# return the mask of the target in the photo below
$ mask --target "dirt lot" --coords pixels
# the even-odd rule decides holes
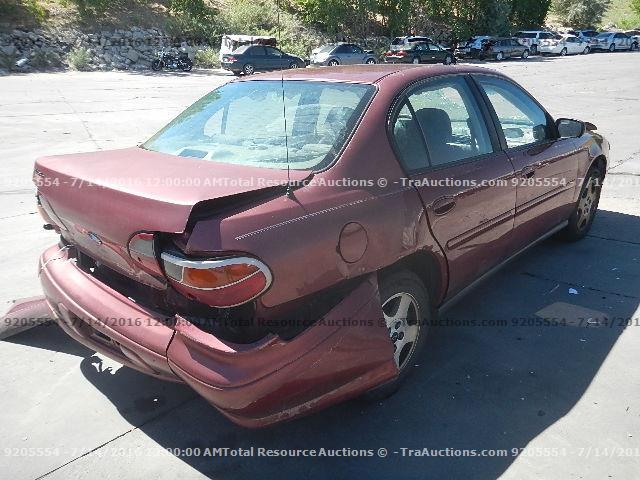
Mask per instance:
[[[196,478],[297,477],[326,478],[542,478],[635,478],[640,470],[640,371],[635,367],[640,350],[640,144],[637,129],[640,106],[640,53],[615,53],[563,58],[539,58],[488,65],[508,73],[532,92],[555,115],[593,121],[612,143],[611,167],[594,228],[586,240],[570,245],[548,240],[515,262],[446,314],[446,324],[435,331],[410,383],[398,394],[381,403],[349,402],[319,414],[273,428],[251,431],[234,426],[186,388],[157,381],[112,363],[66,338],[57,327],[43,325],[0,342],[3,443],[0,449],[0,472],[6,478]],[[38,294],[36,262],[41,249],[56,241],[53,234],[43,231],[35,209],[30,176],[35,156],[122,147],[141,142],[196,98],[232,77],[204,72],[189,74],[69,73],[0,77],[0,155],[5,165],[0,174],[1,225],[0,262],[3,266],[0,299],[5,310],[14,299]],[[320,458],[256,456],[259,447],[277,449],[370,449],[374,455]],[[245,458],[218,451],[215,456],[193,455],[212,448],[255,448],[253,457]],[[570,326],[552,327],[540,321],[557,315],[571,319]],[[439,449],[439,456],[409,456],[409,449]],[[605,326],[585,327],[582,318],[609,318]]]

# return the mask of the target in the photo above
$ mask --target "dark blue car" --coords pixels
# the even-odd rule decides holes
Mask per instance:
[[[222,68],[232,71],[236,75],[243,73],[247,75],[253,74],[257,71],[264,71],[284,69],[301,68],[306,66],[305,61],[299,57],[285,53],[275,47],[259,45],[250,45],[240,47],[231,53],[223,56],[222,63]]]

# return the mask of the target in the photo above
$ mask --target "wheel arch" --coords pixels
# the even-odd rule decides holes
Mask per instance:
[[[445,293],[446,285],[446,274],[443,270],[441,263],[433,252],[423,250],[419,250],[406,256],[392,264],[378,271],[379,278],[384,277],[402,270],[406,270],[410,271],[419,277],[427,289],[434,308],[440,304]]]

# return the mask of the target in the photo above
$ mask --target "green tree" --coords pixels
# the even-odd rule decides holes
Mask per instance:
[[[640,15],[640,0],[631,0],[631,7],[634,12],[639,15]]]
[[[610,0],[554,0],[553,5],[553,10],[562,22],[575,28],[587,28],[599,24],[610,3]]]

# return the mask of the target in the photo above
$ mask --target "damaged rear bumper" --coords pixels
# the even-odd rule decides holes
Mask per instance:
[[[132,368],[168,380],[185,382],[233,421],[247,427],[265,426],[311,412],[360,394],[394,378],[398,372],[393,359],[393,348],[382,316],[375,274],[369,276],[325,316],[293,339],[287,342],[276,336],[269,336],[253,344],[236,344],[221,340],[179,317],[168,319],[138,305],[78,268],[71,259],[68,250],[52,247],[43,254],[40,264],[40,277],[48,303],[58,323],[65,332],[81,343]]]

